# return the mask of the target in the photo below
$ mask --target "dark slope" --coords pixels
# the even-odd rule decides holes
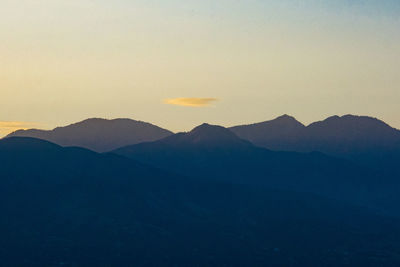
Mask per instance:
[[[54,130],[49,131],[33,129],[29,130],[21,130],[11,133],[8,137],[16,136],[23,137],[32,137],[50,141],[62,146],[79,146],[99,152],[105,152],[127,145],[156,140],[163,138],[172,134],[172,132],[148,123],[127,119],[116,119],[112,120],[100,119],[88,119],[68,126],[55,128]]]
[[[274,152],[256,146],[235,136],[232,132],[219,126],[202,125],[187,133],[180,133],[158,141],[130,146],[119,149],[113,152],[148,164],[184,175],[202,179],[233,182],[243,184],[255,184],[298,191],[315,193],[377,208],[378,207],[397,214],[398,208],[393,201],[399,191],[399,183],[395,177],[389,176],[383,176],[379,173],[364,168],[349,161],[327,156],[319,153]],[[213,135],[213,139],[199,144],[196,140],[203,139],[202,136],[210,136]]]
[[[355,266],[397,266],[400,262],[399,248],[400,232],[398,221],[375,215],[366,210],[308,194],[267,190],[263,188],[214,182],[195,182],[156,170],[115,155],[102,155],[82,149],[60,147],[44,141],[28,138],[10,138],[0,140],[0,207],[2,214],[0,218],[0,252],[1,264],[7,266],[140,266],[237,265],[334,266],[348,264]]]

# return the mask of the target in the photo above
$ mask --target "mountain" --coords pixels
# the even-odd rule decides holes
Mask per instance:
[[[356,266],[395,266],[400,264],[400,226],[399,220],[376,214],[367,209],[310,194],[268,189],[261,186],[241,185],[233,183],[191,179],[153,168],[123,157],[112,154],[100,154],[81,148],[65,148],[45,141],[32,138],[13,137],[0,140],[0,209],[2,213],[0,220],[0,250],[1,266],[54,266],[58,265],[75,266],[191,266],[195,265],[240,266],[248,265],[263,266],[267,265],[284,266],[337,266],[346,264]],[[233,150],[242,149],[233,139],[229,146]],[[197,134],[187,139],[199,140]],[[217,141],[222,135],[211,138]]]
[[[298,141],[298,138],[304,134],[306,127],[302,123],[298,122],[295,118],[288,115],[283,115],[273,120],[260,123],[253,124],[240,126],[231,127],[230,130],[235,133],[239,137],[248,140],[254,144],[274,150],[281,150],[288,151],[295,150],[291,148],[296,145]]]
[[[93,150],[99,152],[106,152],[123,146],[161,139],[172,134],[172,132],[148,123],[127,119],[118,119],[110,120],[94,118],[82,121],[68,126],[56,128],[50,131],[33,129],[27,130],[19,130],[8,135],[8,137],[16,136],[23,137],[32,137],[46,140],[64,146],[77,146]]]
[[[348,154],[355,154],[379,151],[388,151],[400,148],[400,131],[391,127],[382,121],[371,117],[346,115],[341,117],[333,116],[323,121],[310,124],[307,128],[307,132],[306,136],[302,138],[304,141],[303,150],[319,150],[327,153],[343,155]]]
[[[303,126],[293,118],[288,116],[283,116],[274,120],[250,125],[237,126],[230,129],[240,137],[249,141],[259,146],[278,151],[287,151],[308,152],[317,151],[339,157],[347,158],[369,167],[373,167],[378,170],[383,170],[392,175],[400,175],[400,170],[398,163],[400,160],[400,131],[391,127],[379,119],[363,116],[346,115],[341,117],[337,116],[330,117],[325,120],[313,123],[307,126]]]
[[[239,184],[261,185],[281,189],[315,193],[321,195],[375,208],[400,215],[397,206],[393,201],[397,199],[397,194],[400,184],[397,178],[358,165],[350,161],[325,155],[320,153],[277,152],[258,147],[238,137],[228,129],[218,126],[204,124],[187,133],[179,133],[157,141],[139,144],[116,149],[113,153],[128,157],[137,161],[196,179],[206,179],[214,181],[227,181]]]
[[[163,139],[158,140],[154,143],[156,143],[179,147],[195,147],[201,149],[201,148],[222,149],[232,148],[235,149],[253,147],[253,144],[248,141],[238,138],[234,133],[227,129],[221,126],[207,124],[205,123],[196,127],[191,131],[187,133],[179,133],[168,137]],[[151,142],[147,142],[143,145],[147,145]]]
[[[276,118],[275,120],[249,125],[237,126],[229,128],[240,137],[260,146],[275,150],[307,152],[318,151],[332,155],[343,156],[348,156],[357,155],[362,153],[392,151],[400,148],[400,131],[391,127],[382,121],[372,117],[347,115],[341,117],[337,116],[330,117],[323,121],[315,122],[307,126],[305,126],[298,122],[292,117],[286,115]]]

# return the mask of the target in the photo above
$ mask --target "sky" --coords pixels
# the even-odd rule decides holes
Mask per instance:
[[[51,128],[76,122],[90,117],[113,118],[123,117],[150,122],[174,131],[188,130],[204,122],[228,126],[258,122],[272,119],[283,114],[289,114],[306,124],[334,115],[354,114],[378,117],[396,128],[400,127],[400,0],[218,0],[113,0],[0,0],[0,136],[18,128]]]

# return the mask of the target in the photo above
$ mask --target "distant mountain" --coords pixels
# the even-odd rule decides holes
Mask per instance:
[[[249,141],[258,146],[278,151],[286,151],[309,152],[316,151],[339,157],[350,159],[366,166],[385,171],[389,174],[396,175],[400,175],[400,168],[398,163],[400,160],[400,131],[375,118],[360,116],[347,115],[342,117],[336,116],[330,117],[323,121],[315,122],[305,127],[290,116],[283,116],[274,120],[250,125],[237,126],[230,129],[240,137]]]
[[[181,133],[156,141],[129,146],[118,149],[113,152],[156,167],[199,179],[207,179],[217,181],[227,181],[242,184],[262,185],[281,189],[315,193],[321,195],[335,198],[382,209],[386,211],[397,212],[397,206],[392,203],[398,191],[400,182],[396,177],[388,176],[383,176],[378,172],[360,166],[350,161],[325,155],[320,153],[275,152],[259,147],[239,138],[228,129],[218,126],[204,124],[187,133]]]
[[[123,146],[161,139],[172,134],[172,132],[148,123],[129,119],[118,119],[110,120],[94,118],[82,121],[68,126],[56,128],[50,131],[33,129],[27,130],[19,130],[8,135],[8,137],[16,136],[23,137],[34,137],[52,142],[62,146],[77,146],[93,150],[99,152],[106,152]]]
[[[347,115],[342,117],[334,116],[323,121],[310,124],[307,128],[307,134],[303,139],[306,143],[303,149],[311,150],[318,150],[333,154],[345,155],[346,154],[355,154],[378,151],[389,151],[400,148],[400,131],[391,127],[387,124],[375,118],[360,116]]]
[[[254,145],[248,141],[238,138],[234,133],[227,129],[223,127],[215,125],[205,123],[201,125],[196,127],[191,131],[187,133],[179,133],[157,141],[156,143],[166,144],[171,146],[184,147],[211,148],[215,149],[220,148],[220,149],[231,148],[244,148],[253,147]]]
[[[346,115],[341,117],[337,116],[330,117],[323,121],[315,122],[307,126],[302,125],[292,117],[286,115],[276,118],[275,120],[249,125],[237,126],[229,128],[240,137],[250,141],[256,145],[276,150],[307,152],[318,151],[332,155],[343,156],[349,156],[372,152],[381,152],[395,150],[400,148],[400,131],[375,118],[360,116]]]
[[[352,266],[395,266],[400,264],[400,226],[399,220],[377,215],[366,209],[309,194],[267,189],[261,186],[239,185],[232,183],[190,179],[152,168],[129,159],[112,154],[100,154],[81,148],[64,148],[46,141],[30,138],[13,137],[0,140],[0,160],[1,164],[0,183],[0,251],[1,265],[8,266],[161,266],[191,266],[195,265],[242,266],[250,265],[261,266],[336,266],[348,264]],[[222,129],[203,126],[186,142],[198,144],[203,130],[215,133],[212,140],[227,141],[231,135]],[[237,140],[230,140],[229,145],[218,149],[243,150],[243,145],[237,145]]]
[[[229,129],[233,132],[239,137],[249,141],[256,145],[268,148],[273,150],[294,151],[293,147],[297,145],[299,137],[303,136],[305,132],[306,126],[299,122],[293,117],[287,115],[283,115],[273,120],[254,124],[232,127]]]

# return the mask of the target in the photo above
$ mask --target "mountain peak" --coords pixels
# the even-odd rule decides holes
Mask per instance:
[[[276,124],[280,126],[293,127],[306,127],[294,117],[286,114],[284,114],[272,120],[264,122],[264,123],[271,124]]]
[[[297,121],[294,117],[287,114],[284,114],[280,116],[275,119],[276,120],[282,120]]]
[[[266,128],[264,127],[270,128],[272,125],[272,127],[276,127],[283,128],[281,127],[290,128],[295,128],[293,127],[300,128],[304,128],[305,126],[294,117],[286,114],[284,114],[274,119],[257,123],[252,124],[235,126],[230,128],[231,129],[236,130],[245,127],[249,127],[257,129],[261,127],[262,128]]]
[[[245,140],[249,140],[254,144],[260,146],[266,147],[270,149],[277,149],[273,144],[278,140],[288,143],[293,142],[296,136],[301,134],[304,130],[305,126],[293,117],[285,114],[272,120],[262,122],[254,124],[237,126],[230,128],[236,135]]]
[[[193,144],[203,144],[214,145],[221,144],[219,145],[226,144],[241,143],[244,141],[239,138],[232,132],[228,129],[221,126],[206,124],[208,123],[203,123],[192,130],[185,135],[185,139]]]
[[[126,124],[147,125],[151,125],[148,123],[136,120],[126,118],[108,119],[104,118],[100,118],[94,117],[96,118],[90,118],[68,125],[69,126],[58,127],[55,129],[61,129],[69,127],[104,127],[112,124],[116,125],[121,124]]]
[[[153,143],[158,144],[167,144],[170,146],[185,148],[190,148],[194,147],[199,148],[205,148],[209,149],[220,148],[226,149],[227,148],[231,149],[242,148],[246,147],[253,146],[250,142],[239,138],[233,132],[228,129],[221,126],[215,125],[211,125],[207,123],[204,123],[194,128],[189,132],[184,132],[175,134]]]
[[[221,126],[208,124],[209,123],[204,123],[192,129],[188,134],[198,135],[207,134],[234,134],[231,132],[227,129]]]
[[[384,122],[378,119],[373,117],[352,115],[348,114],[343,116],[337,116],[337,115],[329,117],[323,121],[315,122],[309,125],[308,128],[316,129],[319,128],[324,128],[328,130],[333,132],[340,131],[348,131],[352,130],[361,132],[365,131],[366,132],[376,133],[381,131],[388,132],[397,131]]]

